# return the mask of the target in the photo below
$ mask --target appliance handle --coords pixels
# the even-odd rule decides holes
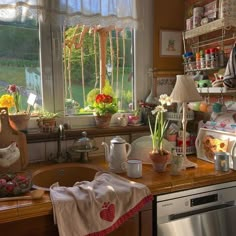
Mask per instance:
[[[230,203],[229,203],[213,206],[197,210],[187,212],[183,213],[175,214],[169,216],[169,221],[177,220],[178,219],[185,218],[190,216],[197,215],[203,213],[217,210],[225,208],[234,207],[235,207],[234,202]]]

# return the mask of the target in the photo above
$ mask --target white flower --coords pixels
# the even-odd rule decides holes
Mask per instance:
[[[168,110],[163,107],[165,106],[159,105],[157,106],[156,106],[154,110],[151,111],[151,112],[153,115],[160,112],[165,112]]]
[[[171,105],[172,101],[172,99],[166,94],[162,94],[161,96],[160,94],[159,102],[163,105],[167,104],[166,105],[168,106]]]

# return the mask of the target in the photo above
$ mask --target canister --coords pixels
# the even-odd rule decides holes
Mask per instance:
[[[204,8],[202,7],[197,7],[193,8],[193,28],[195,28],[201,25],[201,20],[203,16],[204,10]]]
[[[225,172],[229,171],[229,153],[225,152],[216,152],[214,156],[215,166],[215,170],[217,171],[221,171]]]

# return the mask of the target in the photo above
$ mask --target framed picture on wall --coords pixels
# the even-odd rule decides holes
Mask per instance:
[[[182,54],[182,33],[181,31],[169,30],[160,30],[160,56],[181,56]]]

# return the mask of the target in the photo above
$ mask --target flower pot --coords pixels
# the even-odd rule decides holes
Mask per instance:
[[[39,127],[42,131],[43,132],[49,133],[54,131],[54,129],[56,126],[56,119],[54,118],[41,118],[37,120],[38,125]]]
[[[28,127],[28,124],[30,119],[30,115],[25,113],[22,114],[18,113],[20,114],[16,114],[12,115],[14,114],[9,115],[9,120],[10,124],[12,127],[13,128],[20,131],[26,132]]]
[[[152,163],[152,165],[155,171],[159,172],[163,172],[166,171],[167,164],[169,163],[170,157],[170,153],[166,151],[165,152],[164,154],[156,153],[149,152],[149,157]]]
[[[101,116],[99,115],[94,116],[96,125],[98,128],[106,128],[110,126],[110,123],[112,115],[111,114],[108,114],[104,115]]]

